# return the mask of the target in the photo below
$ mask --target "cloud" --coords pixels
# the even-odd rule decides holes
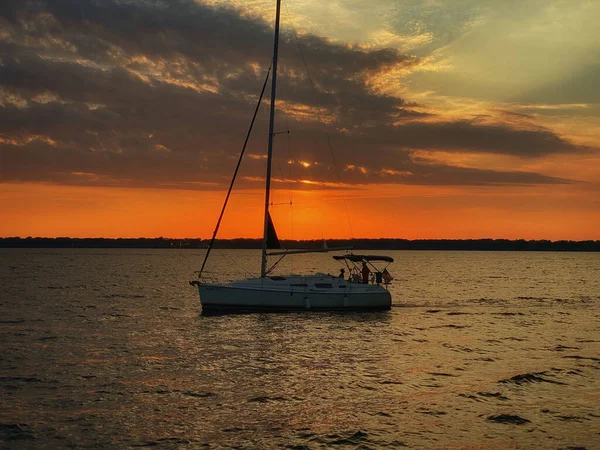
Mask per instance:
[[[415,73],[411,78],[413,89],[434,90],[441,95],[503,102],[588,103],[597,101],[600,91],[597,83],[598,69],[597,57],[600,51],[600,28],[596,25],[600,11],[600,3],[592,1],[570,2],[559,0],[526,0],[501,2],[494,0],[465,1],[449,0],[439,10],[442,14],[452,10],[447,22],[437,15],[427,16],[427,7],[415,8],[424,26],[436,31],[431,50],[436,60],[447,62],[447,70],[427,73]]]
[[[562,104],[579,103],[586,104],[591,103],[600,104],[600,89],[597,82],[600,78],[600,63],[592,63],[573,69],[571,73],[559,80],[543,84],[532,88],[520,96],[519,101],[542,103],[549,100],[558,105]],[[600,48],[598,52],[600,55]]]
[[[189,0],[131,2],[109,1],[7,1],[0,8],[0,48],[2,55],[0,85],[0,135],[1,181],[48,181],[67,184],[217,188],[227,183],[236,161],[270,57],[273,33],[267,23],[231,8],[213,7]],[[299,38],[304,52],[309,57],[310,81],[304,71],[304,59],[291,35],[283,35],[279,100],[288,117],[278,114],[277,130],[291,129],[298,160],[318,162],[296,175],[297,180],[312,181],[326,187],[339,181],[319,120],[325,116],[345,184],[391,183],[445,185],[526,184],[565,183],[569,180],[532,173],[469,169],[421,161],[411,156],[412,150],[423,149],[515,155],[530,158],[552,154],[586,151],[548,130],[468,121],[443,121],[404,98],[373,92],[368,80],[393,68],[419,65],[420,59],[392,49],[369,49],[332,42],[307,33]],[[264,154],[267,114],[262,108],[248,152]],[[246,179],[262,175],[265,160],[249,158],[243,163]],[[365,170],[345,170],[350,164]],[[277,139],[277,150],[283,149],[282,139]],[[279,164],[285,165],[287,157],[279,157]]]
[[[490,153],[526,157],[537,157],[559,153],[585,152],[589,149],[575,145],[550,131],[539,127],[534,129],[518,128],[501,124],[493,124],[479,123],[473,120],[462,120],[447,122],[414,122],[396,127],[397,142],[401,142],[403,146],[422,149],[432,148],[450,151]]]

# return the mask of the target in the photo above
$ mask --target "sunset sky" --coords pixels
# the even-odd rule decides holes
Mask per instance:
[[[276,130],[291,133],[276,135],[272,215],[281,238],[295,239],[364,237],[449,238],[600,239],[600,2],[595,0],[283,0]],[[0,236],[143,237],[211,237],[271,59],[275,0],[2,0],[0,10]],[[261,236],[269,98],[262,105],[219,238]]]

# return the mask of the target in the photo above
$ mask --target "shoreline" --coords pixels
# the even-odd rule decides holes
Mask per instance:
[[[326,241],[330,248],[350,246],[355,250],[381,250],[385,251],[400,250],[475,251],[539,251],[568,252],[600,252],[600,240],[571,241],[567,240],[554,241],[546,240],[472,239],[423,239],[413,240],[390,238],[366,239],[333,239]],[[119,248],[176,249],[207,249],[210,239],[190,238],[186,239],[170,238],[80,238],[61,237],[57,238],[37,237],[8,237],[0,239],[0,248]],[[214,248],[229,249],[261,249],[263,240],[256,238],[238,238],[236,239],[216,239]],[[306,249],[323,248],[323,240],[281,240],[282,248]]]

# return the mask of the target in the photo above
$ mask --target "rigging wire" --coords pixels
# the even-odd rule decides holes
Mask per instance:
[[[294,208],[292,184],[292,172],[290,134],[289,116],[284,109],[281,108],[278,110],[283,117],[286,131],[278,132],[273,134],[287,134],[288,159],[284,162],[288,167],[288,173],[287,178],[284,170],[281,164],[282,158],[278,156],[274,153],[273,161],[275,162],[276,168],[284,185],[287,181],[288,189],[288,195],[289,203],[279,202],[281,203],[272,203],[272,205],[289,205],[291,209],[291,235],[290,239],[294,240]],[[282,82],[277,85],[279,99],[284,97]],[[278,260],[277,263],[273,264],[267,272],[271,272],[279,262]],[[289,258],[292,272],[293,274],[293,262],[294,258]]]
[[[247,134],[234,173],[221,211],[210,243],[208,248],[202,265],[198,275],[199,279],[201,276],[213,246],[229,199],[231,194],[236,177],[239,170],[248,141],[256,118],[258,113],[263,96],[265,91],[272,67],[272,62],[267,72],[263,86]]]
[[[289,169],[288,174],[289,175],[287,179],[286,178],[285,172],[282,168],[281,163],[281,158],[274,154],[274,160],[283,184],[287,181],[288,187],[288,192],[289,204],[292,205],[291,190],[291,170],[289,162],[290,148],[289,149],[290,137],[290,127],[289,125],[288,114],[281,108],[278,110],[283,116],[286,131],[277,132],[273,134],[287,134],[288,152],[288,159],[286,163]],[[284,96],[282,82],[277,85],[278,95],[280,99]]]
[[[289,182],[288,189],[290,201],[291,215],[291,239],[294,240],[294,204],[293,200],[292,179],[292,171],[291,144],[289,132],[287,137],[288,149],[288,162],[287,160],[288,168],[288,178]],[[294,273],[294,259],[293,257],[290,259],[291,273]],[[285,115],[286,125],[289,128],[287,121],[287,115]]]
[[[234,257],[229,254],[228,252],[223,249],[222,248],[220,253],[228,263],[232,265],[237,267],[245,277],[249,277],[247,276],[250,275],[250,272],[246,270],[246,268],[239,264]]]
[[[317,106],[318,113],[321,118],[321,122],[323,127],[327,142],[336,172],[337,177],[340,184],[340,189],[350,231],[351,239],[354,239],[353,231],[346,199],[345,190],[342,182],[338,165],[334,153],[330,138],[325,121],[322,120],[323,115],[321,106],[316,95],[315,96],[316,89],[307,64],[301,45],[286,2],[284,1],[285,8],[293,31],[294,37],[300,53],[314,97],[313,98]]]

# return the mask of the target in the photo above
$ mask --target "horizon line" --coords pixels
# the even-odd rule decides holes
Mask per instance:
[[[349,241],[361,240],[366,241],[393,240],[410,241],[457,241],[490,240],[495,241],[499,240],[506,241],[535,241],[558,242],[600,242],[600,239],[589,238],[576,240],[572,239],[559,239],[555,240],[544,238],[526,239],[528,238],[496,238],[488,237],[466,238],[416,238],[412,239],[400,237],[355,237],[353,238],[331,238],[325,239],[321,238],[305,239],[299,239],[281,238],[280,241],[306,242]],[[121,239],[136,240],[193,240],[210,241],[212,238],[194,237],[182,237],[184,238],[159,236],[151,237],[100,237],[102,236],[90,237],[56,236],[55,237],[43,236],[29,236],[25,237],[17,236],[0,236],[0,240],[13,239],[27,240],[40,239],[51,239],[56,240],[60,239],[97,240],[117,240]],[[215,241],[254,240],[262,240],[262,237],[236,237],[232,238],[216,238]]]

